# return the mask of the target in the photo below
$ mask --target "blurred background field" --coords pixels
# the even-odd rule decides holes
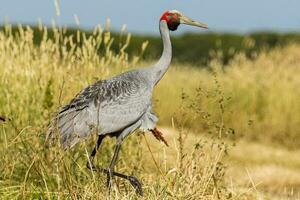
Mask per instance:
[[[172,36],[173,52],[173,62],[193,65],[193,67],[206,67],[209,62],[218,56],[219,60],[224,64],[228,64],[234,57],[237,53],[244,53],[249,58],[253,58],[262,51],[268,51],[277,47],[284,47],[290,44],[300,44],[300,36],[297,32],[291,33],[281,33],[273,31],[256,32],[244,34],[223,32],[200,33],[190,32]],[[126,49],[126,51],[131,58],[135,55],[139,54],[141,45],[145,42],[148,42],[147,50],[146,54],[141,55],[141,59],[148,61],[156,60],[161,54],[162,47],[160,38],[158,35],[150,34],[131,34],[130,43]],[[112,32],[111,34],[115,41],[111,45],[111,50],[116,53],[119,53],[120,49],[120,43],[124,42],[127,38],[122,33],[116,32]],[[30,26],[33,30],[34,36],[33,40],[36,45],[40,44],[44,33],[36,26]],[[65,36],[77,35],[77,28],[69,28],[65,30]],[[87,30],[83,30],[87,37],[93,35],[93,31]],[[53,39],[54,35],[53,31],[50,27],[48,34],[48,37]],[[12,26],[12,34],[16,34],[18,31],[18,26]],[[222,52],[222,55],[216,55],[216,52]],[[77,43],[82,44],[82,40]],[[1,27],[2,30],[5,27]]]

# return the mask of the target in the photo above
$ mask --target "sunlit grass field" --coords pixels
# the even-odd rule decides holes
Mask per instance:
[[[226,67],[219,62],[222,52],[215,52],[216,57],[206,68],[173,63],[163,79],[157,86],[153,99],[155,110],[160,116],[159,124],[171,146],[166,148],[149,134],[136,133],[125,141],[117,167],[118,171],[136,176],[142,180],[145,194],[143,199],[299,199],[300,187],[299,177],[300,160],[298,156],[300,140],[300,46],[296,44],[255,55],[251,61],[242,54],[237,55]],[[118,179],[113,191],[109,196],[105,185],[106,175],[90,172],[86,167],[87,157],[96,142],[96,135],[85,141],[66,153],[59,148],[59,144],[52,146],[45,144],[45,132],[54,113],[84,87],[97,80],[107,78],[124,71],[140,66],[150,65],[139,60],[146,48],[146,43],[140,47],[140,53],[129,60],[126,49],[130,41],[130,36],[125,35],[118,54],[113,53],[110,48],[114,41],[109,32],[96,27],[92,36],[86,37],[83,32],[78,31],[76,35],[65,37],[65,29],[54,27],[54,39],[49,39],[46,27],[39,25],[44,34],[42,41],[37,47],[33,42],[34,32],[28,27],[20,27],[17,36],[12,35],[10,25],[7,25],[4,31],[0,32],[0,197],[4,199],[105,199],[137,199],[134,189],[126,182]],[[96,163],[104,167],[108,165],[112,155],[115,139],[106,139],[97,156]]]
[[[300,92],[299,88],[300,82],[300,45],[291,45],[285,48],[278,48],[268,52],[264,52],[259,55],[253,60],[248,59],[242,54],[237,56],[226,66],[221,65],[218,60],[214,61],[209,65],[209,69],[200,70],[192,66],[185,66],[174,64],[164,79],[159,85],[154,97],[157,101],[157,110],[160,114],[164,124],[170,124],[170,119],[179,106],[181,97],[179,94],[183,92],[193,100],[196,99],[196,103],[205,111],[211,113],[213,119],[218,112],[218,107],[215,106],[216,94],[213,94],[219,83],[221,92],[225,95],[224,105],[227,109],[224,113],[224,123],[233,128],[237,132],[236,136],[285,146],[289,148],[295,148],[299,147],[300,137]],[[205,126],[202,119],[193,119],[189,121],[191,127],[205,131]]]

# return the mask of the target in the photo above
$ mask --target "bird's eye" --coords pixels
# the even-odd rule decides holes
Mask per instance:
[[[171,15],[169,15],[165,18],[167,18],[167,21],[172,23],[173,22],[177,22],[178,20],[178,16],[173,14]]]

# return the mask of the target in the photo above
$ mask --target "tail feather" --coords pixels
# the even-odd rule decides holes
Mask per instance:
[[[47,134],[46,140],[52,139],[51,141],[57,137],[60,143],[65,150],[75,145],[81,139],[87,138],[95,129],[92,128],[97,118],[91,114],[87,109],[81,109],[69,108],[71,109],[66,109],[58,114],[51,124]]]
[[[69,145],[67,144],[72,143],[73,143],[72,139],[74,132],[74,120],[79,113],[79,112],[74,109],[70,110],[65,110],[65,112],[60,112],[57,117],[55,117],[51,123],[47,133],[46,140],[47,141],[52,140],[50,141],[51,145],[54,142],[55,138],[59,138],[60,144],[62,145],[63,149],[67,149]]]

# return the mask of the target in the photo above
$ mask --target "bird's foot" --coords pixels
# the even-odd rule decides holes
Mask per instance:
[[[87,163],[87,168],[91,170],[92,171],[100,172],[108,174],[107,175],[107,184],[106,184],[108,188],[110,194],[111,189],[113,185],[114,178],[115,176],[128,180],[133,187],[137,191],[135,192],[141,196],[143,196],[142,184],[140,182],[137,178],[133,176],[129,176],[118,173],[113,171],[109,169],[106,170],[106,169],[99,168],[93,165],[95,164],[92,163]]]
[[[140,194],[138,195],[143,196],[143,192],[141,183],[139,181],[136,177],[130,176],[128,176],[128,179],[133,187],[135,188],[137,194]]]
[[[143,196],[142,184],[139,181],[136,177],[132,176],[128,176],[121,174],[113,172],[109,169],[107,171],[107,186],[110,194],[110,192],[113,185],[114,177],[115,176],[119,176],[117,177],[123,178],[129,181],[131,185],[135,188],[137,194],[140,194],[138,195]]]

